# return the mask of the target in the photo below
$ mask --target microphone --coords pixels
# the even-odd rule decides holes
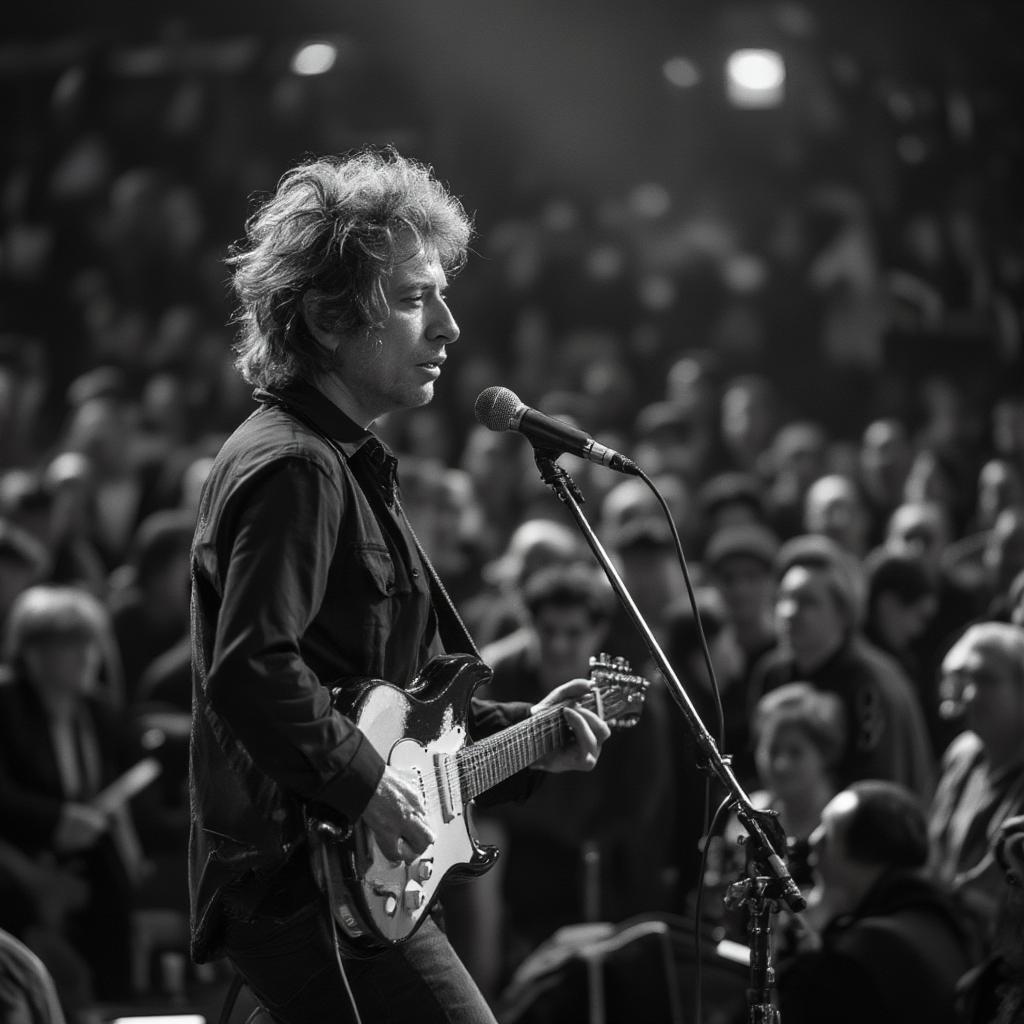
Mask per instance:
[[[477,421],[492,431],[514,430],[524,435],[536,448],[575,455],[629,475],[640,475],[640,468],[628,458],[596,441],[578,428],[528,407],[509,389],[493,385],[480,393],[475,404],[475,413]]]

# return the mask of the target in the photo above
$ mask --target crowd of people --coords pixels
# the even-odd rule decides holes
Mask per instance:
[[[382,417],[376,430],[399,456],[404,510],[494,675],[487,697],[536,703],[605,650],[651,682],[639,724],[610,738],[594,774],[551,777],[531,802],[483,811],[478,828],[507,854],[492,874],[444,896],[453,943],[493,1006],[528,954],[568,925],[690,914],[700,885],[709,935],[744,939],[719,899],[743,869],[735,820],[707,833],[716,794],[669,689],[558,502],[541,481],[525,439],[472,422],[475,391],[500,379],[541,410],[582,425],[634,459],[666,499],[688,560],[698,604],[691,608],[672,535],[648,486],[569,456],[564,457],[626,586],[742,783],[789,834],[793,872],[810,899],[805,921],[787,926],[779,988],[785,1020],[839,1019],[834,988],[902,1014],[907,995],[875,961],[883,937],[889,962],[917,957],[900,982],[936,997],[934,1020],[1019,1021],[1022,987],[1014,883],[1014,820],[1024,813],[1024,389],[1008,259],[984,266],[965,211],[914,214],[891,266],[871,246],[867,211],[841,188],[779,216],[772,249],[755,259],[709,214],[677,222],[589,225],[574,205],[552,199],[532,218],[508,219],[482,239],[488,271],[468,277],[464,341],[453,352],[455,383],[433,405]],[[187,745],[192,713],[189,636],[189,558],[202,487],[224,438],[252,407],[234,374],[220,258],[238,199],[213,146],[201,152],[204,192],[181,152],[160,171],[119,159],[113,136],[89,130],[19,164],[4,183],[17,213],[4,226],[4,289],[20,298],[0,340],[0,926],[43,958],[71,1019],[162,986],[179,995],[186,945]],[[953,308],[972,328],[932,366],[915,346]],[[66,81],[56,95],[58,121],[82,103],[81,83]],[[200,127],[183,100],[168,131],[178,142]],[[825,217],[830,243],[811,252],[806,237]],[[140,775],[138,792],[110,784]]]

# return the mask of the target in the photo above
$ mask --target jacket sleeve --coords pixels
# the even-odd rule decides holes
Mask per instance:
[[[353,821],[363,812],[383,773],[384,762],[353,722],[333,709],[329,691],[302,657],[301,640],[323,601],[344,508],[339,486],[321,467],[303,457],[282,460],[249,487],[235,515],[225,520],[220,544],[227,564],[206,687],[212,708],[247,751],[257,768],[297,799],[323,804]]]

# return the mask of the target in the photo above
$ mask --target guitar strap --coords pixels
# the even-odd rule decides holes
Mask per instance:
[[[395,505],[413,541],[417,551],[427,571],[433,603],[438,622],[438,628],[446,653],[469,653],[480,659],[480,654],[468,630],[437,572],[421,544],[398,496],[396,487]]]

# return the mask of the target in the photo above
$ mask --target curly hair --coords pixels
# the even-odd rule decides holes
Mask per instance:
[[[436,180],[430,168],[387,147],[367,148],[343,157],[316,158],[292,168],[280,179],[276,191],[247,219],[245,240],[232,248],[227,259],[239,308],[234,320],[239,326],[235,365],[246,381],[257,386],[279,386],[294,380],[312,380],[333,367],[333,354],[315,340],[305,316],[315,316],[317,327],[342,334],[379,329],[388,318],[385,280],[410,248],[435,254],[447,274],[456,273],[465,263],[472,224],[461,203]],[[313,301],[302,307],[305,294],[312,293]]]

